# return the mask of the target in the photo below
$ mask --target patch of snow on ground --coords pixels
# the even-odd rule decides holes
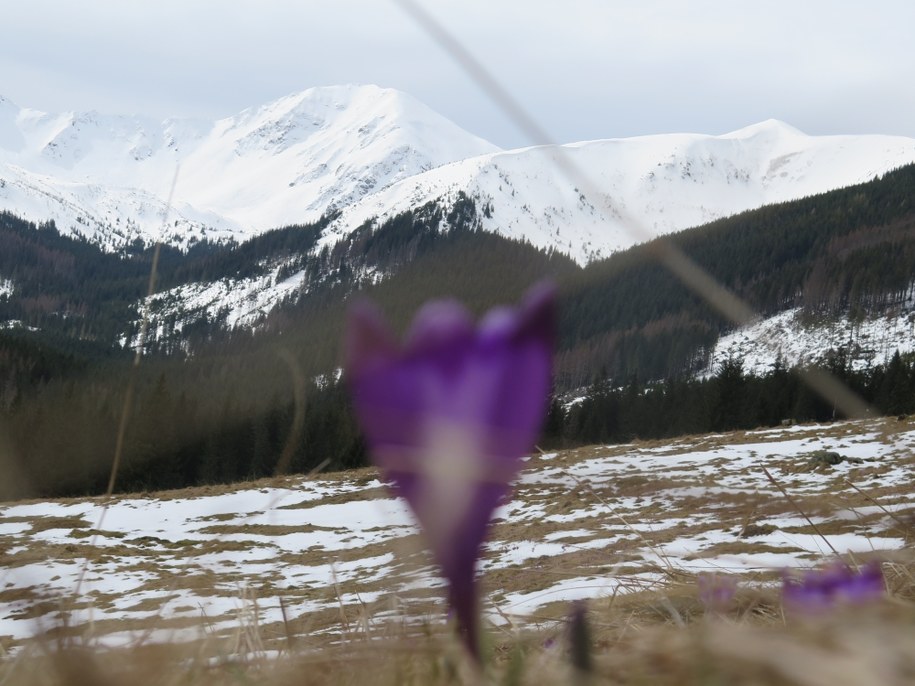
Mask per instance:
[[[869,555],[906,546],[897,522],[914,512],[912,454],[915,432],[910,423],[882,420],[816,425],[674,440],[664,446],[633,444],[551,454],[549,461],[530,460],[516,484],[514,498],[500,507],[480,567],[487,617],[493,622],[523,622],[544,604],[646,588],[662,579],[666,570],[777,574],[784,567],[809,567],[830,558],[833,550]],[[88,604],[70,615],[71,624],[94,622],[100,646],[128,639],[119,621],[150,622],[146,640],[197,640],[203,629],[167,624],[199,617],[207,635],[233,631],[255,611],[260,626],[284,621],[280,597],[290,620],[344,607],[408,624],[445,608],[441,600],[429,610],[427,595],[443,583],[421,544],[412,515],[400,499],[380,495],[377,478],[290,480],[282,486],[241,487],[218,494],[173,498],[125,497],[104,508],[95,499],[0,504],[0,535],[4,537],[6,566],[0,569],[0,588],[19,594],[0,614],[0,633],[16,645],[59,624],[58,601],[78,591]],[[829,531],[825,541],[761,471],[763,466],[791,494],[830,505],[809,514],[814,525]],[[808,471],[809,453],[822,448],[865,461],[860,464],[844,462],[825,471]],[[314,635],[339,635],[339,625],[314,627]],[[855,488],[894,495],[865,501]],[[740,537],[747,523],[760,525],[757,534]],[[491,586],[488,575],[497,574],[508,587]],[[272,589],[254,603],[250,589]],[[747,521],[756,502],[766,514]]]

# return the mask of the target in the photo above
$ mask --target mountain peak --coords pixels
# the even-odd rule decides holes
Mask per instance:
[[[0,109],[7,113],[7,117],[12,113],[19,114],[20,108],[14,102],[2,95],[0,95]]]
[[[240,115],[257,113],[266,116],[276,116],[292,112],[305,112],[311,114],[341,112],[354,107],[361,108],[375,106],[384,103],[399,104],[422,109],[432,112],[417,100],[408,94],[398,90],[370,84],[346,84],[312,87],[285,95],[262,105],[245,109]]]
[[[476,200],[481,228],[546,249],[556,248],[583,264],[657,235],[695,226],[767,204],[782,202],[865,181],[898,166],[915,161],[915,140],[903,138],[809,136],[778,120],[767,120],[724,136],[669,134],[605,140],[562,146],[566,165],[572,165],[594,185],[590,193],[557,174],[559,148],[535,147],[464,160],[397,183],[350,206],[330,225],[328,242],[369,221],[381,222],[427,202],[439,202],[447,212],[461,193]]]
[[[188,224],[178,243],[183,245],[209,230],[230,233],[241,241],[255,233],[288,224],[315,221],[328,211],[348,204],[404,178],[458,160],[498,150],[496,146],[469,133],[404,92],[372,85],[344,85],[309,88],[215,121],[166,119],[161,121],[141,116],[105,115],[95,111],[49,114],[0,109],[0,176],[18,179],[17,190],[1,206],[36,222],[54,219],[63,230],[77,232],[114,247],[125,238],[117,222],[136,224],[140,235],[158,235],[161,222],[157,205],[163,204],[176,163],[183,169],[174,197],[178,222]]]
[[[807,135],[798,129],[783,121],[773,118],[772,118],[750,125],[724,135],[720,138],[746,139],[760,136],[773,137],[777,136],[792,137],[804,137]]]
[[[693,226],[740,211],[856,183],[915,160],[915,140],[899,138],[809,136],[774,118],[722,135],[670,134],[506,151],[467,132],[407,93],[374,85],[352,84],[306,88],[217,121],[169,119],[101,114],[95,111],[48,114],[15,108],[7,99],[0,100],[0,177],[6,180],[0,206],[36,223],[53,219],[63,231],[77,233],[114,249],[136,238],[155,241],[161,232],[161,216],[177,163],[182,168],[173,203],[176,224],[166,240],[183,247],[203,237],[244,239],[272,228],[313,221],[342,209],[326,238],[327,243],[368,221],[381,220],[432,201],[446,204],[466,195],[477,201],[481,228],[569,254],[583,263],[629,246],[636,239]],[[571,156],[600,191],[594,193],[556,179],[559,155]]]

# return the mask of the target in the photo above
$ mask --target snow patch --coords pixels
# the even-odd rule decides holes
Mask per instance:
[[[761,376],[771,371],[777,359],[781,359],[786,367],[822,362],[827,352],[843,347],[849,351],[849,361],[853,369],[861,370],[888,362],[897,349],[901,354],[915,351],[915,307],[908,303],[892,313],[863,319],[852,319],[847,315],[830,320],[826,323],[804,323],[801,308],[790,309],[721,337],[711,352],[709,365],[700,376],[707,377],[715,374],[723,363],[729,359],[741,360],[745,373]]]

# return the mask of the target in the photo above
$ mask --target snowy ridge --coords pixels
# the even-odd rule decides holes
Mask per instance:
[[[162,198],[140,189],[108,187],[93,183],[70,182],[31,173],[20,168],[0,165],[0,207],[37,223],[52,221],[64,233],[93,240],[105,249],[114,250],[137,240],[152,242],[161,240],[184,248],[204,238],[216,239],[231,238],[236,234],[234,227],[215,215],[199,212],[184,203],[170,209]],[[163,225],[168,215],[168,226]]]
[[[21,108],[0,98],[0,208],[39,223],[53,219],[62,231],[82,235],[107,247],[117,247],[138,238],[150,241],[160,238],[164,207],[177,166],[180,170],[175,201],[163,240],[183,247],[205,236],[242,239],[271,228],[316,220],[324,214],[404,178],[451,161],[498,150],[495,146],[466,132],[404,93],[372,86],[341,86],[310,89],[214,122],[174,119],[159,122],[143,116],[108,116],[96,112],[51,114]]]
[[[371,219],[378,222],[432,200],[450,207],[461,190],[476,200],[482,228],[511,238],[524,239],[541,248],[556,248],[583,263],[629,247],[653,236],[691,227],[768,204],[796,199],[863,182],[915,160],[915,139],[886,136],[808,136],[782,122],[770,120],[721,136],[675,134],[592,141],[562,146],[544,146],[494,153],[449,164],[393,184],[347,208],[329,229],[323,241],[330,244]],[[571,164],[590,184],[589,188],[578,188],[560,171]]]
[[[683,229],[768,204],[804,197],[864,181],[915,160],[915,139],[887,136],[810,136],[773,119],[725,135],[673,134],[602,140],[504,151],[468,133],[402,92],[370,86],[338,86],[305,90],[217,121],[103,115],[96,112],[51,114],[24,109],[0,97],[0,208],[36,222],[54,221],[62,232],[82,236],[112,251],[136,241],[163,241],[183,248],[202,240],[244,239],[271,228],[316,220],[330,212],[339,213],[318,241],[316,250],[334,244],[367,222],[376,224],[432,201],[449,210],[464,194],[475,200],[479,225],[485,230],[566,253],[583,265],[656,235]],[[150,301],[154,330],[165,336],[205,317],[228,327],[252,327],[279,303],[302,292],[305,275],[278,263],[259,278],[183,285]],[[165,206],[175,171],[181,166],[172,207]],[[570,181],[562,169],[576,168],[579,182]]]
[[[374,86],[335,86],[305,90],[217,121],[106,115],[95,112],[51,114],[23,108],[0,98],[0,207],[38,223],[53,220],[62,231],[82,235],[112,250],[137,239],[149,242],[160,239],[182,248],[202,239],[245,238],[278,226],[315,221],[329,212],[342,211],[320,243],[330,245],[369,220],[378,222],[431,201],[450,207],[461,192],[475,198],[482,229],[564,252],[583,264],[653,236],[695,226],[762,205],[794,199],[858,183],[915,160],[915,139],[887,136],[810,136],[773,119],[724,135],[672,134],[592,141],[505,151],[468,133],[404,93]],[[167,228],[163,224],[166,200],[177,166],[181,170]],[[572,182],[560,171],[572,165],[582,181]]]

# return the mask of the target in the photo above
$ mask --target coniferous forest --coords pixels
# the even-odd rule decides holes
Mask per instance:
[[[52,224],[37,226],[0,213],[0,276],[16,284],[13,294],[0,297],[0,320],[19,323],[0,330],[0,457],[5,474],[0,497],[96,494],[106,490],[126,398],[132,397],[116,489],[124,491],[170,488],[259,477],[282,471],[349,468],[365,464],[364,449],[349,410],[344,380],[338,376],[340,338],[347,300],[357,291],[378,302],[398,332],[403,330],[418,307],[428,298],[456,296],[478,315],[493,305],[515,302],[532,282],[551,277],[560,289],[560,326],[553,400],[541,444],[544,448],[770,425],[784,421],[831,420],[839,415],[802,382],[803,371],[776,365],[764,378],[745,375],[740,360],[731,360],[705,380],[694,376],[708,362],[704,354],[729,324],[655,262],[650,242],[582,268],[563,256],[479,230],[473,200],[465,197],[449,215],[431,204],[375,227],[367,225],[333,247],[313,250],[324,223],[281,228],[240,245],[198,243],[186,253],[163,247],[159,264],[159,289],[199,281],[254,275],[279,260],[306,273],[307,293],[272,311],[255,330],[228,330],[219,319],[198,321],[183,330],[181,340],[151,339],[138,371],[132,371],[133,351],[121,344],[135,337],[152,261],[153,246],[135,245],[119,254],[105,253],[86,241],[61,235]],[[764,315],[799,306],[811,320],[847,313],[864,318],[909,299],[915,275],[915,166],[908,166],[867,184],[750,212],[671,236],[671,241]],[[829,356],[825,367],[880,412],[896,415],[915,411],[915,361],[899,354],[885,364],[855,372],[844,350]]]

